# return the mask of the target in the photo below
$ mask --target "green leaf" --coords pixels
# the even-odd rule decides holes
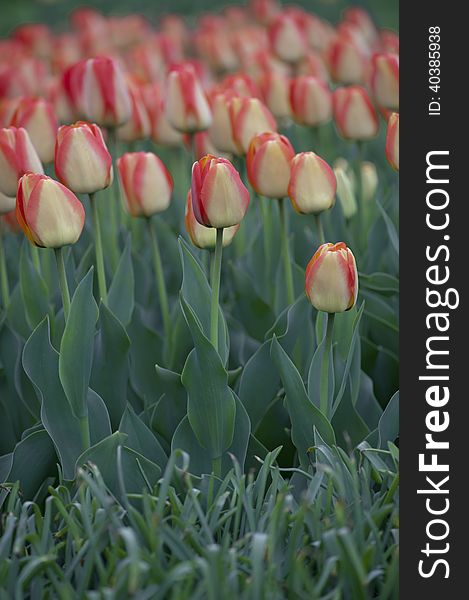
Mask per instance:
[[[324,360],[325,342],[325,338],[324,336],[316,349],[311,362],[308,374],[308,396],[310,401],[319,409],[320,407],[320,386],[322,365]],[[332,416],[332,409],[335,385],[334,372],[333,350],[331,347],[330,352],[329,366],[328,373],[328,401],[327,405],[329,409],[327,412],[328,416]]]
[[[394,442],[399,435],[399,391],[393,395],[385,409],[379,421],[378,427],[379,437],[379,448],[387,448],[388,442]]]
[[[205,448],[201,445],[193,431],[187,415],[181,422],[175,431],[171,446],[172,451],[179,449],[187,453],[190,457],[190,472],[197,475],[207,474],[212,472],[212,464]],[[223,477],[233,466],[231,455],[235,456],[243,471],[248,446],[250,438],[250,422],[247,413],[242,404],[235,394],[230,390],[233,398],[236,403],[236,414],[234,424],[236,433],[231,444],[222,455],[222,462],[221,471]],[[259,444],[255,447],[259,449]]]
[[[156,365],[156,372],[159,382],[159,388],[163,392],[154,409],[151,420],[151,427],[165,440],[169,447],[175,430],[181,421],[186,416],[187,408],[187,393],[182,383],[180,374],[174,372]]]
[[[180,252],[183,271],[183,279],[181,289],[182,296],[195,314],[200,324],[201,330],[208,339],[210,338],[210,319],[211,289],[207,280],[204,272],[185,241],[179,237]],[[218,349],[224,365],[227,363],[229,351],[229,337],[224,317],[220,308],[219,311],[219,332]]]
[[[399,237],[393,222],[386,212],[385,210],[377,199],[376,203],[380,211],[382,217],[385,223],[388,235],[392,246],[398,256],[399,256]]]
[[[87,397],[87,401],[89,421],[91,444],[95,444],[107,437],[112,433],[109,415],[105,404],[102,398],[93,390],[89,387]]]
[[[55,463],[57,459],[52,442],[46,431],[42,429],[31,434],[19,442],[14,448],[10,470],[5,480],[9,482],[14,482],[19,481],[22,492],[25,499],[32,500],[42,484],[44,480],[57,474]]]
[[[19,274],[21,294],[23,302],[27,322],[30,328],[34,329],[37,325],[50,311],[49,296],[49,292],[45,282],[30,260],[26,249],[28,243],[26,240],[21,246]]]
[[[49,320],[47,316],[36,328],[26,343],[23,352],[23,366],[26,373],[35,387],[41,401],[41,419],[46,429],[53,441],[60,461],[65,479],[72,480],[74,476],[76,459],[83,450],[80,429],[79,419],[74,415],[66,397],[59,379],[59,355],[50,343]]]
[[[108,300],[109,307],[116,317],[125,325],[130,324],[134,307],[134,277],[133,266],[131,258],[131,236],[129,235],[126,242],[125,247],[120,258],[113,280],[109,289]]]
[[[119,426],[119,431],[128,435],[126,445],[139,453],[149,459],[163,469],[167,461],[167,456],[153,433],[139,418],[130,406],[127,406]]]
[[[360,287],[385,295],[393,295],[399,293],[399,280],[395,277],[387,273],[377,272],[371,274],[359,273]]]
[[[99,311],[98,332],[94,339],[94,351],[91,378],[91,386],[101,397],[104,401],[108,410],[113,428],[117,428],[127,403],[127,388],[129,376],[129,359],[130,339],[121,323],[106,305],[101,304]]]
[[[86,401],[91,372],[93,353],[94,335],[96,322],[98,317],[98,308],[92,294],[93,276],[92,268],[78,286],[72,299],[69,317],[64,332],[60,348],[59,367],[59,377],[68,400],[76,417],[81,418],[87,415],[87,405]]]
[[[329,421],[315,405],[309,399],[300,375],[295,366],[274,335],[271,347],[272,357],[279,371],[286,393],[286,403],[292,425],[291,435],[298,452],[302,466],[306,469],[309,465],[308,454],[308,448],[313,445],[313,428],[317,429],[328,445],[335,445],[335,437],[333,429]]]
[[[232,393],[228,385],[228,375],[224,367],[220,356],[204,333],[192,309],[185,301],[181,294],[180,300],[183,312],[192,335],[195,347],[188,356],[182,374],[182,382],[188,393],[188,418],[192,428],[200,444],[207,449],[211,459],[220,457],[233,441],[236,406]]]

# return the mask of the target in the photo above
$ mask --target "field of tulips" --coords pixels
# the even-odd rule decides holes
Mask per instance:
[[[0,598],[266,599],[340,599],[398,598],[399,473],[398,304],[399,37],[362,9],[351,6],[337,14],[333,24],[317,14],[272,0],[254,0],[190,18],[168,13],[151,22],[138,14],[110,18],[89,7],[73,11],[67,32],[42,24],[20,24],[0,41],[0,316]]]

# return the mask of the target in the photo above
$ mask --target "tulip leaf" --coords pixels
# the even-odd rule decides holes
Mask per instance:
[[[399,293],[399,280],[395,277],[387,273],[377,272],[371,274],[359,273],[360,287],[361,289],[365,288],[371,291],[377,292],[383,295],[393,295]]]
[[[51,439],[43,428],[30,434],[20,441],[15,447],[12,454],[9,472],[5,477],[5,481],[12,482],[19,481],[21,489],[24,499],[33,500],[36,494],[46,479],[56,475],[56,461],[57,459]]]
[[[129,361],[130,339],[121,323],[106,305],[101,304],[99,311],[98,331],[94,339],[94,354],[91,378],[91,386],[103,399],[107,407],[113,428],[117,428],[127,403],[127,388],[129,376]]]
[[[20,286],[23,303],[27,322],[31,330],[35,328],[40,321],[50,312],[49,298],[49,293],[45,281],[33,265],[29,258],[26,249],[28,242],[25,241],[21,247],[19,272]]]
[[[68,400],[76,417],[81,418],[87,415],[87,405],[86,401],[92,366],[95,327],[98,316],[98,308],[92,294],[93,276],[93,270],[91,269],[78,286],[72,299],[69,316],[65,328],[60,347],[59,368],[59,377]]]
[[[181,305],[185,318],[192,335],[195,347],[188,356],[182,374],[182,382],[188,393],[188,404],[187,413],[190,424],[199,442],[208,452],[211,459],[218,458],[231,445],[233,438],[236,407],[232,392],[228,386],[228,375],[218,353],[203,332],[201,325],[192,309],[181,294],[180,299]]]
[[[181,292],[186,302],[191,308],[200,323],[201,328],[205,336],[210,337],[210,317],[211,289],[204,273],[200,265],[191,252],[186,242],[181,238],[179,238],[179,243],[181,259],[183,270],[183,278]],[[229,349],[229,336],[225,320],[221,309],[219,309],[219,320],[218,349],[224,365],[225,365],[228,359]]]
[[[187,393],[182,383],[180,374],[161,367],[157,364],[155,367],[158,380],[160,382],[159,387],[163,392],[154,409],[151,419],[151,426],[166,442],[169,446],[175,430],[186,414],[187,410]]]
[[[91,444],[95,444],[108,436],[112,433],[110,420],[108,411],[102,398],[93,390],[89,387],[87,397],[87,403],[89,419],[89,423]]]
[[[177,428],[172,439],[171,448],[172,451],[179,449],[187,453],[190,457],[190,471],[196,475],[208,474],[212,472],[212,466],[211,461],[204,446],[200,443],[191,426],[188,416],[186,415]],[[252,436],[250,434],[250,421],[246,411],[240,401],[230,389],[234,401],[236,402],[236,414],[234,422],[235,435],[231,444],[222,454],[222,462],[221,471],[222,477],[234,466],[230,455],[235,456],[243,471],[249,442]]]
[[[335,445],[335,437],[333,429],[329,421],[308,397],[302,379],[295,366],[274,335],[271,346],[272,357],[279,371],[286,392],[286,404],[290,417],[292,426],[291,431],[292,440],[298,452],[301,465],[306,469],[310,463],[308,456],[308,450],[314,443],[313,435],[315,427],[329,445]]]
[[[62,468],[65,479],[73,479],[76,459],[83,450],[80,429],[79,419],[74,415],[66,397],[59,378],[59,355],[50,343],[49,320],[47,316],[36,328],[26,343],[23,352],[23,366],[26,373],[33,384],[41,401],[41,419],[44,426],[54,443]]]
[[[387,232],[392,246],[398,257],[399,255],[399,237],[394,224],[379,201],[377,199],[376,203],[386,226]]]
[[[383,449],[387,447],[387,442],[394,442],[399,435],[399,390],[392,397],[384,410],[383,414],[382,414],[378,424],[379,440],[379,447]]]
[[[133,409],[128,405],[122,417],[119,427],[119,431],[128,435],[126,445],[149,459],[162,468],[166,465],[167,457],[162,447],[153,433],[135,413]]]
[[[116,317],[125,325],[130,323],[134,309],[134,277],[133,266],[131,258],[131,238],[129,234],[125,246],[120,259],[108,293],[108,303],[109,307]]]
[[[319,409],[320,407],[320,387],[322,366],[324,358],[326,341],[324,335],[312,358],[308,374],[308,396],[310,401]],[[335,384],[334,375],[333,350],[331,347],[330,351],[328,375],[328,389],[327,416],[331,416],[332,410]]]

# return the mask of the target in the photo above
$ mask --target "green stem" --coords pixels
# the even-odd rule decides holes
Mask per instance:
[[[119,260],[119,254],[118,235],[120,224],[120,214],[121,210],[120,197],[120,191],[117,176],[117,163],[118,147],[116,128],[109,128],[108,130],[109,148],[112,160],[114,173],[114,178],[111,187],[111,201],[109,213],[109,223],[112,234],[110,240],[110,260],[113,270],[116,270]]]
[[[362,184],[362,180],[361,167],[363,160],[363,151],[364,149],[363,142],[357,140],[357,153],[355,165],[356,193],[356,197],[358,209],[357,208],[358,227],[358,231],[360,243],[361,243],[364,224],[364,206]]]
[[[107,304],[107,290],[105,272],[103,251],[101,233],[99,215],[98,207],[93,194],[89,194],[90,201],[92,209],[92,218],[95,241],[95,251],[99,293],[104,304]]]
[[[258,197],[257,198],[260,206],[263,223],[263,232],[264,258],[267,277],[270,277],[271,258],[272,248],[272,236],[273,238],[272,229],[272,207],[268,200]]]
[[[164,330],[167,346],[170,342],[171,324],[168,299],[162,264],[161,257],[154,220],[147,218],[147,224],[151,240],[152,253],[156,279],[161,309]]]
[[[321,214],[317,214],[316,216],[315,214],[316,225],[320,242],[321,245],[325,243],[325,236],[324,229],[321,217]]]
[[[65,322],[67,322],[70,310],[70,296],[66,273],[64,261],[64,252],[63,247],[54,249],[57,266],[60,287],[62,298],[64,314]]]
[[[40,260],[39,251],[37,246],[31,243],[30,248],[32,261],[37,273],[41,275],[42,273],[41,265]]]
[[[0,227],[0,283],[2,298],[2,304],[5,309],[9,306],[10,296],[8,278],[6,262],[6,258],[4,245],[3,240],[3,232]]]
[[[212,460],[212,471],[213,475],[217,477],[221,477],[222,457],[219,457]]]
[[[211,317],[210,338],[213,345],[218,352],[218,320],[219,298],[221,271],[222,252],[223,232],[223,228],[217,228],[215,254],[214,252],[211,288],[212,286],[211,307]]]
[[[89,419],[88,415],[80,418],[80,430],[82,441],[83,446],[85,450],[89,448],[91,444],[89,426]]]
[[[329,417],[329,372],[330,358],[332,343],[332,338],[335,313],[327,313],[327,322],[323,355],[322,360],[320,379],[320,411],[327,417]]]
[[[284,265],[287,293],[287,299],[289,305],[293,304],[295,299],[292,266],[290,257],[290,253],[288,235],[288,226],[284,199],[278,199],[279,205],[281,225],[281,246]]]

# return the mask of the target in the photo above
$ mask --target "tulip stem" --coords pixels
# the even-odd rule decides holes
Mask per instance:
[[[328,418],[329,416],[329,374],[330,358],[332,343],[332,338],[335,313],[327,313],[327,322],[321,368],[320,381],[320,411]]]
[[[32,262],[38,274],[40,275],[42,274],[41,270],[41,266],[39,252],[37,246],[33,244],[30,245],[30,246]]]
[[[215,477],[221,477],[222,457],[219,457],[212,460],[212,472]]]
[[[257,197],[261,212],[263,223],[263,235],[264,257],[266,274],[270,281],[272,246],[272,207],[267,199],[261,198]]]
[[[102,242],[100,224],[98,206],[94,198],[94,194],[89,194],[90,201],[92,209],[92,217],[95,242],[95,251],[98,282],[99,293],[100,297],[104,304],[107,304],[107,292],[104,262]]]
[[[215,252],[213,257],[212,278],[211,285],[212,289],[211,304],[211,318],[210,337],[212,344],[218,352],[218,316],[221,270],[222,252],[223,232],[223,228],[217,228]]]
[[[315,217],[318,234],[320,242],[321,245],[325,243],[325,236],[324,229],[321,217],[321,214],[316,214]]]
[[[91,444],[89,426],[89,419],[88,415],[80,418],[80,431],[84,450],[87,450]]]
[[[293,304],[295,299],[293,277],[292,266],[290,256],[288,233],[288,227],[287,218],[284,199],[278,199],[279,205],[281,225],[281,245],[284,264],[285,276],[286,280],[287,298],[289,305]]]
[[[151,240],[152,253],[155,272],[160,303],[162,316],[165,339],[168,346],[170,342],[171,324],[168,299],[162,264],[154,219],[148,218],[147,223]]]
[[[116,270],[119,260],[119,248],[118,239],[120,223],[120,190],[116,175],[117,171],[116,160],[117,162],[118,146],[117,133],[115,127],[110,127],[108,130],[109,146],[114,172],[114,177],[110,186],[111,196],[111,201],[109,213],[110,226],[111,232],[109,248],[110,252],[110,258],[113,270]]]
[[[2,299],[3,306],[5,309],[8,307],[10,299],[9,287],[7,271],[5,250],[3,240],[3,232],[0,227],[0,279]]]
[[[63,248],[62,247],[54,249],[57,266],[59,281],[63,305],[64,314],[65,322],[67,322],[70,310],[70,296],[66,273],[64,261]]]

